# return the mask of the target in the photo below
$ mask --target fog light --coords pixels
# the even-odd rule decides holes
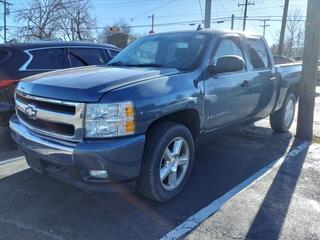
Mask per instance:
[[[109,177],[108,176],[108,175],[106,170],[90,170],[89,173],[91,177],[100,178],[104,179]]]

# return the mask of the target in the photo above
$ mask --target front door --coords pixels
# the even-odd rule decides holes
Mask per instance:
[[[204,81],[205,91],[205,109],[206,115],[205,126],[206,130],[213,130],[217,128],[225,126],[247,119],[254,110],[259,100],[259,92],[252,88],[251,86],[253,78],[252,73],[247,70],[246,58],[241,47],[240,38],[232,36],[232,37],[223,38],[212,57],[211,63],[216,63],[219,58],[229,55],[235,55],[241,57],[245,62],[245,69],[239,72],[223,73],[213,75],[208,79]]]

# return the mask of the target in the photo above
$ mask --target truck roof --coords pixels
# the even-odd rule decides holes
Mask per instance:
[[[244,31],[227,30],[209,29],[202,29],[200,30],[189,30],[175,31],[156,33],[152,35],[156,35],[172,33],[193,33],[206,33],[214,35],[221,35],[228,34],[232,34],[232,33],[240,35],[244,37],[261,38],[263,38],[263,36],[259,34],[252,32],[247,31],[243,32]]]

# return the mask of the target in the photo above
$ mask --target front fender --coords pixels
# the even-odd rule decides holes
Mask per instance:
[[[108,93],[102,98],[100,102],[105,103],[127,101],[132,101],[134,105],[135,109],[136,133],[141,134],[145,133],[151,124],[155,121],[160,118],[176,112],[188,109],[196,109],[202,116],[204,112],[203,105],[203,87],[202,82],[198,83],[198,79],[200,75],[196,70],[195,72],[186,72],[171,76],[165,76],[160,78],[148,80],[116,89]]]

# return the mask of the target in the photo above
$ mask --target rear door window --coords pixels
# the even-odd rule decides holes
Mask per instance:
[[[247,39],[247,45],[249,56],[250,61],[254,69],[260,69],[267,68],[271,65],[270,64],[268,53],[266,47],[264,43],[261,39]]]
[[[115,50],[111,50],[110,48],[109,53],[111,58],[115,57],[119,52],[120,51]]]
[[[0,62],[4,61],[9,55],[9,53],[6,49],[0,48]]]
[[[109,59],[102,48],[70,48],[69,51],[69,56],[70,62],[72,67],[86,66],[91,65],[102,65],[106,64],[109,60]]]
[[[33,57],[31,62],[26,69],[31,70],[50,70],[61,69],[65,67],[66,67],[66,62],[65,49],[61,48],[47,48],[49,49],[34,50],[30,51],[30,53]]]

